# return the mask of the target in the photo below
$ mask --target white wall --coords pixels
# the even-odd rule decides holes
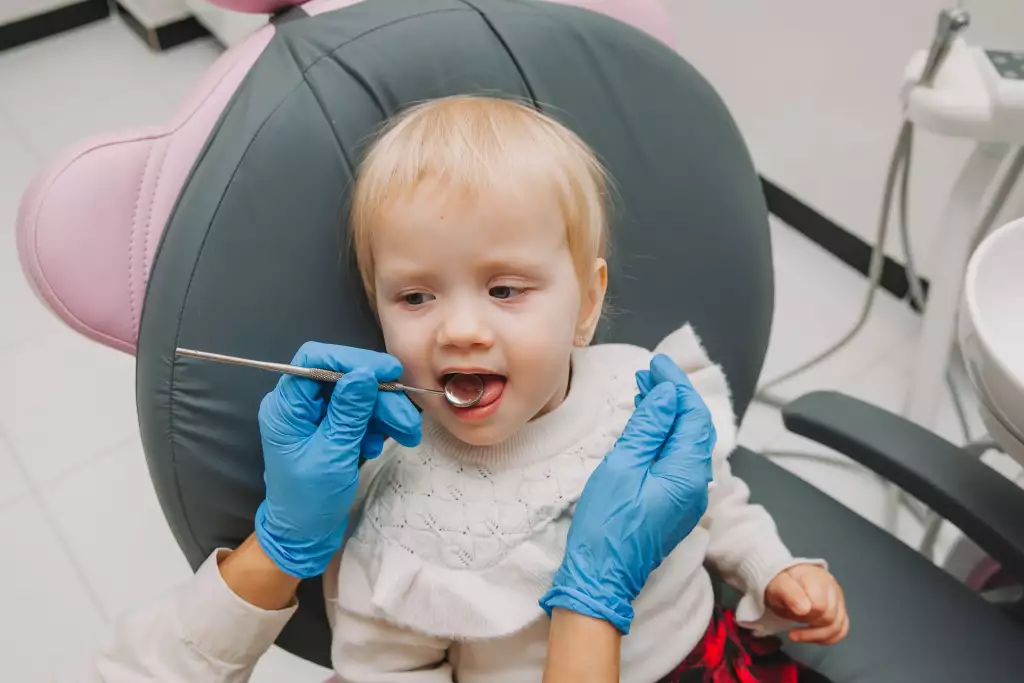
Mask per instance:
[[[966,0],[958,4],[972,14],[972,26],[977,40],[993,48],[1006,49],[1024,49],[1024,4],[1019,0]]]
[[[873,242],[886,167],[901,118],[898,96],[903,68],[914,51],[929,46],[939,9],[955,4],[950,0],[785,0],[776,3],[759,0],[664,0],[675,22],[682,54],[710,80],[730,107],[763,174],[865,240]],[[969,143],[922,134],[917,135],[912,182],[911,217],[915,255],[927,275],[935,223],[944,199],[970,149]],[[1024,3],[1020,0],[974,0],[961,3],[972,15],[972,25],[966,36],[970,43],[1024,49]],[[1018,191],[1005,214],[1024,215],[1024,191]],[[887,246],[888,253],[903,259],[894,233]]]

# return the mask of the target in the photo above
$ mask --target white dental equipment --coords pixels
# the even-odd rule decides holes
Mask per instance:
[[[986,238],[971,257],[965,278],[962,304],[959,315],[959,339],[969,377],[981,404],[982,418],[990,434],[1008,454],[1024,465],[1024,266],[1024,217],[1000,228]]]
[[[990,51],[968,45],[960,35],[969,24],[969,16],[961,10],[941,11],[931,47],[914,55],[905,70],[905,83],[902,94],[906,119],[900,131],[890,163],[869,272],[869,292],[857,322],[837,343],[798,367],[762,385],[757,398],[779,408],[787,402],[769,392],[772,387],[819,364],[843,348],[866,326],[880,284],[892,202],[899,183],[898,223],[905,256],[911,301],[923,312],[922,330],[903,410],[904,417],[930,429],[948,371],[955,340],[957,310],[968,257],[993,225],[1024,165],[1024,52]],[[973,139],[977,143],[949,194],[935,240],[942,245],[931,272],[931,285],[925,302],[909,239],[907,197],[914,128],[918,126],[941,135]],[[890,484],[885,526],[895,533],[902,493]],[[925,519],[927,529],[922,549],[930,556],[940,520],[929,512]],[[1010,151],[1017,148],[994,190],[992,184]]]
[[[969,377],[978,399],[981,416],[989,434],[1005,452],[1020,464],[1024,462],[1024,307],[1024,218],[997,229],[984,240],[971,256],[964,283],[962,302],[959,314],[959,342]],[[1020,592],[1001,590],[1001,567],[968,537],[957,538],[943,563],[944,568],[970,588],[997,599],[1019,600]],[[997,467],[1005,475],[1024,487],[1024,473],[1010,467]],[[932,537],[925,540],[933,544],[938,525],[928,528]]]

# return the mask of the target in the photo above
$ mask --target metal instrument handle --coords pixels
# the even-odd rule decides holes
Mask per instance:
[[[320,368],[308,368],[288,364],[254,360],[232,356],[182,348],[175,349],[178,355],[227,364],[258,369],[306,378],[324,382],[338,382],[346,373]],[[408,386],[397,382],[378,382],[379,390],[388,391],[410,391],[445,396],[445,391]]]

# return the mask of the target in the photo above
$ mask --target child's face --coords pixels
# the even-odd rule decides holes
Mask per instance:
[[[390,207],[374,230],[372,248],[375,267],[376,304],[388,351],[404,365],[403,382],[430,388],[441,388],[448,373],[485,373],[485,396],[475,408],[454,409],[441,397],[410,394],[411,398],[461,441],[476,445],[495,444],[509,437],[530,420],[560,405],[568,389],[571,350],[582,334],[588,339],[599,314],[606,282],[606,268],[601,258],[594,265],[594,282],[581,289],[567,243],[565,227],[555,198],[534,197],[527,201],[497,193],[485,194],[473,203],[449,200],[436,183],[424,180],[411,197]]]

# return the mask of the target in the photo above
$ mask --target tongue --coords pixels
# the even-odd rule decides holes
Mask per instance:
[[[497,375],[480,375],[483,382],[483,391],[477,406],[485,406],[491,404],[499,398],[503,391],[506,382],[505,378]]]
[[[483,406],[494,402],[502,393],[505,383],[505,379],[499,375],[482,374],[478,375],[455,375],[448,383],[448,389],[457,397],[462,400],[471,401],[479,395],[480,399],[475,406]]]

